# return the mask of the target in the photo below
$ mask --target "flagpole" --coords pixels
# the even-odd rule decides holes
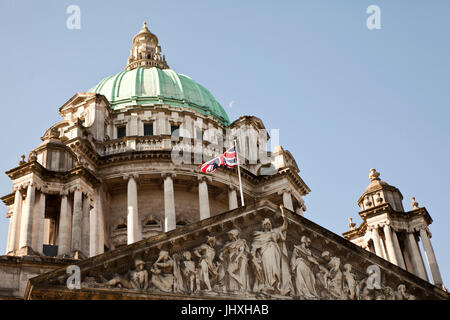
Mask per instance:
[[[244,201],[243,191],[242,187],[241,174],[240,170],[239,159],[237,147],[237,143],[236,139],[234,139],[234,143],[236,155],[237,166],[238,170],[238,175],[239,181],[240,193],[242,206],[245,206]]]

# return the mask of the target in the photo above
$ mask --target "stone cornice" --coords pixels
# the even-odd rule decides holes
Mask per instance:
[[[12,193],[11,193],[0,198],[6,206],[8,206],[14,204],[15,194],[13,191]]]
[[[36,174],[38,178],[47,182],[53,182],[68,183],[74,179],[82,177],[93,187],[99,185],[100,181],[91,170],[82,166],[76,167],[68,171],[62,172],[49,170],[44,167],[35,160],[26,163],[8,171],[6,173],[10,178],[11,180],[15,180],[26,175],[31,173]]]
[[[379,222],[372,226],[383,227],[388,224],[393,230],[405,230],[409,232],[417,231],[421,228],[426,227],[433,221],[426,208],[420,208],[407,212],[401,212],[393,210],[393,209],[389,203],[384,203],[384,204],[359,212],[360,215],[363,220],[362,224],[357,228],[342,233],[343,237],[349,240],[352,240],[364,236],[364,235],[368,229],[367,220],[382,214],[386,214],[388,220]],[[424,223],[418,223],[414,218],[422,218]],[[398,228],[399,223],[409,227],[402,228]],[[416,221],[415,223],[411,224],[412,221]]]

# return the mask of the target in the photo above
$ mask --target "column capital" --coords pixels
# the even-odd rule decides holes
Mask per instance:
[[[79,192],[86,193],[82,187],[81,185],[74,185],[76,186],[72,186],[67,189],[68,191],[72,193]]]
[[[42,193],[48,193],[49,189],[48,188],[48,184],[46,183],[40,184],[36,183],[36,190],[40,191]]]
[[[212,177],[210,176],[203,175],[199,175],[197,176],[198,182],[203,182],[203,181],[211,183],[212,181]]]
[[[67,186],[62,186],[62,187],[59,191],[59,195],[62,196],[68,196],[70,192],[70,188],[66,187]]]
[[[133,178],[136,182],[139,178],[139,174],[135,173],[128,173],[123,175],[123,179],[127,181],[131,178]]]
[[[427,226],[424,222],[423,224],[421,224],[415,227],[415,229],[419,230],[417,231],[423,230],[428,231],[428,224]]]
[[[419,231],[414,227],[408,227],[404,230],[409,234],[413,234],[417,231]]]
[[[404,229],[397,225],[399,224],[395,223],[391,223],[390,226],[392,230],[396,232],[400,232],[404,230]]]
[[[36,188],[38,186],[36,182],[34,181],[29,181],[24,184],[26,188],[27,187],[32,187]]]
[[[163,179],[169,178],[174,179],[176,176],[176,174],[172,172],[163,172],[162,171],[161,176]]]
[[[431,239],[431,232],[429,230],[428,226],[422,225],[423,226],[419,226],[418,229],[420,233],[421,237],[423,233],[425,233],[429,239],[430,237]]]
[[[383,228],[387,226],[390,227],[391,225],[391,221],[387,220],[385,221],[384,221],[378,224],[379,227]]]
[[[276,193],[279,195],[281,195],[285,193],[291,194],[292,193],[290,189],[286,188],[284,188],[280,190]]]
[[[239,188],[233,185],[228,185],[228,191],[237,191],[238,189]]]

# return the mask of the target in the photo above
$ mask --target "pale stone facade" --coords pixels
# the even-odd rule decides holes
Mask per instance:
[[[10,264],[0,264],[0,279],[11,279],[13,259],[34,260],[34,265],[17,264],[23,274],[35,275],[73,263],[82,266],[83,281],[108,292],[75,296],[66,289],[47,287],[53,283],[60,287],[65,268],[40,276],[24,293],[29,276],[21,276],[19,281],[0,281],[0,290],[6,297],[47,298],[117,298],[114,292],[116,286],[140,291],[131,297],[157,298],[162,291],[176,297],[196,288],[210,292],[212,297],[229,294],[233,297],[323,299],[359,299],[396,296],[391,291],[400,286],[405,297],[447,299],[445,292],[430,293],[420,260],[414,235],[408,237],[409,251],[397,244],[392,228],[417,229],[423,239],[435,285],[443,285],[426,229],[431,219],[423,208],[415,211],[420,219],[383,220],[368,218],[366,223],[370,234],[359,237],[365,226],[351,231],[344,236],[359,245],[372,238],[378,257],[315,225],[303,217],[306,210],[304,197],[311,191],[299,175],[299,169],[290,152],[278,146],[267,154],[268,135],[261,120],[251,116],[243,116],[230,124],[225,112],[206,89],[169,69],[156,38],[145,26],[134,38],[126,69],[113,77],[106,78],[87,93],[77,93],[59,109],[62,120],[44,132],[41,145],[31,151],[27,159],[23,156],[17,167],[6,172],[14,184],[11,193],[3,197],[10,223],[5,260]],[[221,154],[233,145],[235,139],[238,146],[243,199],[240,195],[238,168],[219,167],[214,174],[202,172],[198,165]],[[401,194],[391,187],[370,195],[372,202],[384,204],[377,196],[385,198],[395,212],[402,211]],[[134,260],[136,251],[142,251],[140,260],[121,266],[117,277],[93,266],[100,260],[103,266],[111,262],[117,267],[116,256],[125,253],[127,261]],[[383,278],[383,291],[373,291],[373,274],[381,278],[380,268],[385,271],[392,267],[396,277]],[[282,227],[270,228],[267,218],[275,218],[280,204],[286,212]],[[214,245],[204,240],[207,234],[220,239],[222,257],[214,256]],[[216,272],[232,266],[234,277],[218,279]],[[266,253],[262,249],[272,236],[282,241]],[[177,266],[187,279],[176,284],[172,276]],[[336,256],[331,257],[321,241],[332,246]],[[237,247],[241,253],[237,262],[232,253]],[[354,253],[346,265],[344,258],[347,251]],[[399,251],[408,252],[403,266]],[[36,272],[40,259],[45,262],[45,268]],[[362,211],[372,207],[360,200]],[[384,232],[387,241],[380,241],[380,232]],[[341,272],[347,280],[345,293]],[[269,275],[271,269],[277,270],[276,275]],[[181,239],[187,243],[174,246]],[[178,264],[183,254],[183,268]],[[356,293],[356,280],[361,291]],[[163,247],[157,243],[165,238]],[[398,271],[396,264],[406,270]],[[274,286],[273,277],[280,282]],[[198,298],[208,297],[201,293]]]
[[[299,170],[291,154],[279,146],[273,155],[266,153],[268,136],[260,119],[249,116],[243,116],[231,124],[226,124],[209,114],[163,102],[148,106],[139,104],[113,109],[107,97],[92,92],[76,94],[59,109],[62,120],[47,130],[42,138],[42,144],[30,152],[27,159],[23,156],[17,167],[6,172],[13,184],[12,192],[2,198],[8,209],[10,224],[6,254],[12,256],[47,255],[63,258],[82,259],[108,251],[236,208],[240,202],[237,169],[220,168],[213,174],[202,173],[199,168],[200,164],[222,153],[237,139],[240,147],[243,192],[246,203],[265,198],[302,214],[306,208],[303,197],[311,191],[298,174]],[[168,68],[155,37],[145,26],[135,38],[126,70],[143,72],[143,68]],[[186,157],[182,156],[185,163],[177,164],[173,156],[175,150],[193,151]],[[179,141],[175,141],[172,134],[174,129],[178,129]],[[144,90],[148,84],[140,83]],[[145,132],[150,125],[152,132]]]
[[[418,203],[412,198],[413,211],[405,212],[402,202],[403,197],[399,190],[383,181],[379,178],[379,174],[375,169],[371,169],[369,176],[370,184],[357,202],[361,209],[359,213],[364,222],[357,228],[354,223],[349,224],[350,230],[343,234],[345,238],[385,259],[398,266],[439,287],[443,287],[443,283],[435,254],[430,240],[431,234],[428,227],[432,222],[431,217],[425,208],[419,208]],[[421,240],[426,257],[431,277],[429,278],[419,246]]]
[[[30,279],[24,295],[26,299],[216,299],[348,300],[408,300],[449,299],[448,293],[377,256],[324,229],[305,218],[266,200],[260,201],[229,211],[118,249],[108,254],[99,255],[76,263],[80,271],[79,287],[75,290],[68,288],[69,276],[64,268]]]

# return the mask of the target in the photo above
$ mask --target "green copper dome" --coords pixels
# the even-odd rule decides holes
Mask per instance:
[[[188,76],[179,74],[169,69],[160,69],[155,67],[147,68],[139,68],[123,71],[113,76],[107,77],[89,91],[90,92],[104,95],[109,101],[112,109],[115,110],[123,108],[127,106],[136,105],[150,106],[160,104],[165,104],[177,107],[186,107],[194,110],[206,115],[211,115],[218,119],[222,124],[227,125],[230,123],[228,116],[222,106],[219,104],[208,90],[194,81]]]

